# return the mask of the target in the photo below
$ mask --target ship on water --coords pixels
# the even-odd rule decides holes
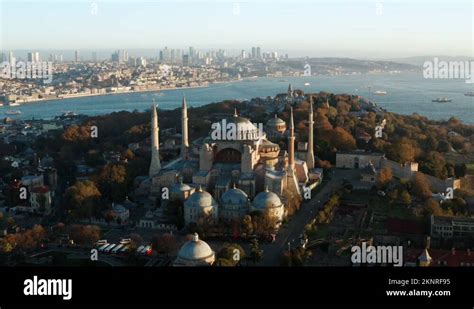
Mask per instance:
[[[387,93],[387,91],[382,90],[378,90],[374,92],[374,95],[386,95]]]
[[[9,110],[4,113],[7,115],[17,115],[21,114],[21,111],[15,110]]]
[[[467,96],[474,96],[474,92],[468,92],[463,95]]]
[[[453,102],[451,101],[453,100],[446,97],[442,97],[432,100],[432,102],[443,103]]]

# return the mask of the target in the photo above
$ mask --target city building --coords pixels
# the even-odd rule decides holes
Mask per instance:
[[[431,215],[430,224],[431,224],[430,233],[432,237],[446,238],[448,239],[455,238],[470,237],[474,235],[474,219],[470,218],[448,217],[444,217]]]

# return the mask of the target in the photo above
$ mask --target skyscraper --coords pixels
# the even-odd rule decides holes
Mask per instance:
[[[149,177],[153,177],[154,175],[158,174],[161,169],[161,166],[159,154],[159,135],[158,118],[157,114],[156,105],[153,103],[151,113],[152,111],[151,126],[151,151],[152,149],[151,161],[149,169]]]
[[[27,55],[27,61],[30,62],[39,62],[39,52],[28,52]]]
[[[257,55],[256,51],[256,47],[252,47],[251,53],[251,57],[252,59],[256,59],[256,55]]]
[[[256,57],[257,59],[261,59],[262,58],[261,55],[261,49],[262,48],[258,47],[256,49]]]
[[[79,52],[77,49],[75,52],[74,60],[75,62],[79,62],[80,61],[80,57]]]
[[[13,52],[10,51],[9,54],[8,59],[10,66],[11,67],[15,67],[16,65],[16,58],[14,56]]]
[[[193,61],[196,56],[194,47],[190,46],[189,49],[189,58],[191,59],[189,59],[192,63]]]

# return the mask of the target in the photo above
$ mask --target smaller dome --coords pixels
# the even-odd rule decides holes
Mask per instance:
[[[286,125],[285,121],[280,118],[279,119],[275,113],[275,117],[270,119],[267,121],[267,125],[272,126],[282,125]]]
[[[221,202],[224,204],[229,204],[236,205],[234,204],[244,205],[249,202],[248,201],[248,197],[246,193],[242,190],[234,187],[224,192],[221,197]]]
[[[127,211],[127,209],[123,206],[119,204],[115,204],[114,206],[113,204],[113,211],[115,211],[117,213],[123,213]]]
[[[202,263],[203,265],[207,264],[211,264],[214,260],[214,252],[208,244],[200,239],[197,233],[195,233],[192,240],[187,241],[181,248],[178,253],[177,258],[177,264],[185,264],[183,265],[191,264],[198,265]]]
[[[185,203],[186,208],[187,207],[199,207],[204,208],[213,206],[217,206],[217,204],[211,194],[199,187],[198,191],[197,189],[193,194],[192,193]]]
[[[136,207],[137,205],[133,202],[128,199],[128,195],[125,200],[122,204],[125,208],[130,209],[132,209]]]
[[[173,193],[179,193],[189,191],[191,190],[191,187],[188,185],[182,182],[178,183],[173,184],[170,191]]]
[[[282,203],[280,199],[277,194],[276,194],[267,190],[261,192],[257,194],[253,201],[252,205],[254,209],[260,210],[264,210],[272,208],[277,208],[282,206]]]

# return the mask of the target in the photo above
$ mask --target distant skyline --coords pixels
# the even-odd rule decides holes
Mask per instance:
[[[118,49],[141,50],[158,50],[164,47],[186,49],[190,46],[200,49],[248,50],[253,46],[261,46],[262,50],[288,53],[292,57],[310,56],[317,57],[390,58],[433,55],[462,56],[474,56],[474,6],[471,0],[437,1],[302,1],[263,0],[251,1],[210,0],[198,1],[141,1],[107,0],[103,1],[19,0],[0,0],[0,51],[17,50],[113,50]]]

